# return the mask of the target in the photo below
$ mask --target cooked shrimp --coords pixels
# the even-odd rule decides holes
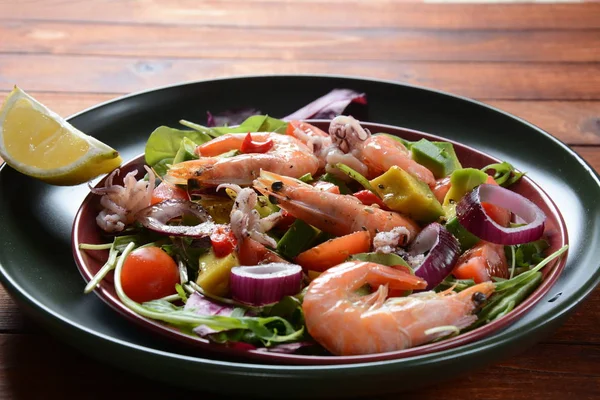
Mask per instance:
[[[309,147],[310,150],[319,158],[321,168],[325,168],[326,158],[326,154],[332,143],[331,138],[328,133],[327,133],[315,126],[308,123],[296,120],[291,120],[289,123],[286,133],[296,138]]]
[[[333,143],[330,135],[317,127],[308,123],[295,120],[291,120],[288,125],[287,134],[293,136],[307,145],[312,152],[319,160],[319,167],[320,171],[328,172],[345,181],[351,180],[348,176],[335,167],[335,164],[342,163],[350,167],[363,175],[367,175],[368,171],[366,165],[359,160],[356,156],[351,153],[346,153],[339,148],[338,145]]]
[[[419,232],[419,226],[412,220],[396,212],[386,211],[376,207],[366,206],[355,197],[348,195],[341,195],[320,190],[298,180],[262,170],[259,178],[254,181],[254,188],[263,194],[275,200],[280,207],[290,214],[326,232],[341,236],[361,230],[368,230],[373,237],[378,232],[391,230],[396,227],[406,227],[409,236],[408,242]]]
[[[308,331],[315,340],[335,355],[348,355],[369,354],[400,350],[424,344],[449,334],[454,330],[468,327],[478,318],[473,314],[478,308],[494,291],[494,285],[490,282],[480,284],[457,293],[450,290],[441,293],[424,292],[404,297],[387,298],[388,289],[424,288],[423,281],[407,273],[390,267],[368,262],[350,261],[329,269],[311,282],[304,297],[302,306]],[[366,284],[379,287],[374,293],[364,296],[358,295],[357,290]]]
[[[306,145],[293,137],[276,133],[260,132],[251,134],[253,141],[264,142],[273,141],[272,147],[264,153],[251,153],[241,154],[231,157],[217,157],[216,155],[232,150],[240,150],[247,134],[226,134],[202,145],[198,149],[201,159],[182,162],[171,166],[166,177],[167,181],[177,184],[187,184],[188,180],[194,180],[201,184],[215,186],[225,183],[231,183],[241,185],[250,185],[262,168],[288,176],[299,177],[308,173],[315,174],[319,167],[319,161]]]
[[[394,165],[399,167],[430,186],[435,186],[435,179],[432,172],[412,159],[408,150],[402,143],[386,135],[371,135],[369,131],[361,127],[357,120],[349,116],[338,116],[332,120],[329,130],[332,141],[342,152],[351,154],[366,165],[369,177],[375,177],[385,172]]]

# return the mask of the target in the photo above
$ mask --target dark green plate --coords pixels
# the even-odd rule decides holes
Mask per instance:
[[[71,250],[71,229],[74,216],[89,190],[85,185],[67,188],[53,187],[23,176],[4,166],[0,171],[0,275],[4,286],[24,309],[54,334],[88,354],[116,366],[177,385],[216,391],[222,394],[241,394],[276,397],[315,397],[312,392],[325,396],[364,395],[418,388],[508,357],[530,346],[557,328],[567,315],[600,282],[600,209],[596,206],[600,193],[599,177],[592,168],[566,146],[543,131],[514,117],[479,103],[442,93],[388,82],[325,76],[278,76],[274,77],[246,77],[185,84],[129,96],[85,111],[70,120],[75,126],[117,148],[127,160],[142,152],[148,133],[161,124],[176,126],[179,118],[204,122],[206,110],[217,111],[251,105],[273,116],[283,116],[335,88],[350,88],[368,94],[370,121],[416,129],[461,142],[518,166],[548,193],[561,211],[568,229],[570,248],[566,267],[555,285],[542,300],[516,323],[479,341],[448,350],[395,360],[332,366],[291,366],[254,364],[213,358],[161,339],[124,319],[95,296],[82,294],[84,283],[73,261]]]

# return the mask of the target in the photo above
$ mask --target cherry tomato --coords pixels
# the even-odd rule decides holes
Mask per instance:
[[[151,204],[152,205],[159,203],[165,200],[176,199],[189,200],[189,196],[185,190],[177,186],[163,182],[161,182],[153,191],[152,195]]]
[[[143,302],[158,299],[176,293],[175,286],[180,281],[179,270],[174,260],[164,251],[157,247],[146,247],[144,248],[139,248],[131,252],[126,259],[121,272],[121,284],[126,295],[136,302]]]

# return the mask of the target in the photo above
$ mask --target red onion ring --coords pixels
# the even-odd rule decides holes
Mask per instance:
[[[246,266],[232,267],[230,275],[230,290],[233,298],[240,302],[256,306],[274,303],[278,301],[283,297],[287,295],[294,295],[301,291],[302,275],[302,269],[299,265],[287,263],[271,263],[255,266]]]
[[[542,210],[529,200],[517,193],[497,185],[487,184],[481,184],[463,197],[456,207],[456,213],[460,224],[473,234],[486,241],[497,244],[510,245],[522,244],[537,240],[543,235],[546,217]],[[489,217],[482,206],[483,201],[506,209],[520,217],[527,225],[513,228],[504,227],[498,224]]]
[[[211,234],[215,229],[217,225],[213,221],[209,214],[198,204],[187,200],[182,200],[170,199],[145,208],[141,210],[136,214],[135,219],[139,222],[146,228],[159,233],[171,236],[203,237]],[[183,215],[192,216],[197,218],[203,222],[195,226],[173,225],[168,225],[168,222],[175,218],[185,216]]]
[[[409,249],[409,255],[414,257],[422,254],[426,254],[425,258],[421,264],[414,271],[416,276],[423,278],[427,281],[427,286],[424,290],[431,290],[438,285],[450,274],[456,263],[460,254],[460,244],[456,238],[440,224],[434,222],[425,227],[414,240]]]

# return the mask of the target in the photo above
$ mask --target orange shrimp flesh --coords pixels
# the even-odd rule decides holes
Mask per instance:
[[[165,178],[168,182],[176,184],[187,184],[189,179],[203,185],[214,186],[226,183],[230,183],[245,186],[250,185],[261,169],[271,170],[287,176],[300,177],[308,173],[315,174],[319,167],[319,160],[302,142],[290,136],[276,133],[264,132],[252,133],[252,139],[259,142],[273,141],[273,146],[264,153],[257,153],[241,154],[231,157],[216,157],[230,150],[239,150],[247,134],[226,134],[202,145],[198,149],[201,159],[182,162],[171,166]]]
[[[278,205],[288,213],[323,231],[339,236],[362,230],[369,231],[373,237],[377,232],[388,231],[399,226],[405,227],[409,233],[409,240],[415,237],[420,230],[419,226],[409,218],[396,212],[386,211],[376,207],[366,206],[353,196],[336,194],[320,190],[299,180],[266,171],[261,171],[260,175],[254,182],[254,188],[264,195],[276,201]]]
[[[312,281],[308,287],[302,305],[308,332],[314,339],[334,355],[349,355],[370,354],[400,350],[424,344],[448,334],[448,330],[431,328],[450,327],[457,330],[470,326],[477,318],[474,313],[489,297],[494,292],[494,285],[490,282],[480,284],[457,293],[449,290],[442,293],[424,292],[404,297],[387,298],[388,288],[423,288],[423,280],[405,272],[389,267],[369,262],[349,261],[328,270]],[[362,296],[356,293],[357,289],[366,284],[379,285],[378,289],[370,295]]]
[[[436,183],[433,173],[428,169],[422,165],[412,160],[409,150],[400,142],[390,137],[383,135],[370,136],[370,137],[364,141],[360,149],[361,159],[367,166],[371,177],[375,177],[387,171],[393,166],[397,166],[418,179],[433,187]]]

